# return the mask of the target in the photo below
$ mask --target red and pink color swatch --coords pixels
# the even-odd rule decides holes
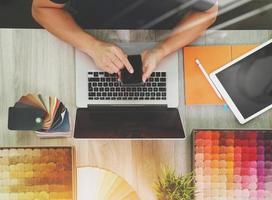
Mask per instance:
[[[196,131],[194,137],[194,169],[196,177],[196,200],[272,200],[272,132],[248,131]]]

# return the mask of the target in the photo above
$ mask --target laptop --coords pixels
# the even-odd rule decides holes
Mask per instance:
[[[179,66],[178,52],[173,53],[162,60],[159,65],[146,82],[140,85],[124,85],[117,79],[116,75],[109,74],[97,68],[91,57],[76,49],[75,55],[76,75],[76,101],[77,109],[74,138],[113,139],[157,139],[185,138],[185,137],[178,109],[179,98],[178,91],[178,67]],[[144,49],[153,47],[156,43],[121,43],[117,45],[122,48],[128,55],[137,55]]]

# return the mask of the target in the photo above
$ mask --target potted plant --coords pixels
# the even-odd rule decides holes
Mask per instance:
[[[155,189],[158,200],[193,200],[194,198],[195,189],[194,182],[194,177],[193,173],[188,173],[184,175],[181,175],[177,174],[175,170],[167,166],[166,166],[162,168],[162,174],[158,176],[158,177],[154,185],[154,189]]]

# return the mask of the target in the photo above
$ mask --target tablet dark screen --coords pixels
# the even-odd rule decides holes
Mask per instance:
[[[240,112],[244,118],[248,118],[257,112],[263,109],[272,104],[272,43],[271,43],[254,53],[222,71],[216,74],[217,77],[225,89]]]

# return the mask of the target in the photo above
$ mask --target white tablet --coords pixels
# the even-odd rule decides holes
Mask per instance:
[[[272,108],[272,40],[270,40],[252,50],[246,54],[238,58],[215,71],[210,74],[210,78],[240,123],[243,124],[247,122],[257,116]]]

